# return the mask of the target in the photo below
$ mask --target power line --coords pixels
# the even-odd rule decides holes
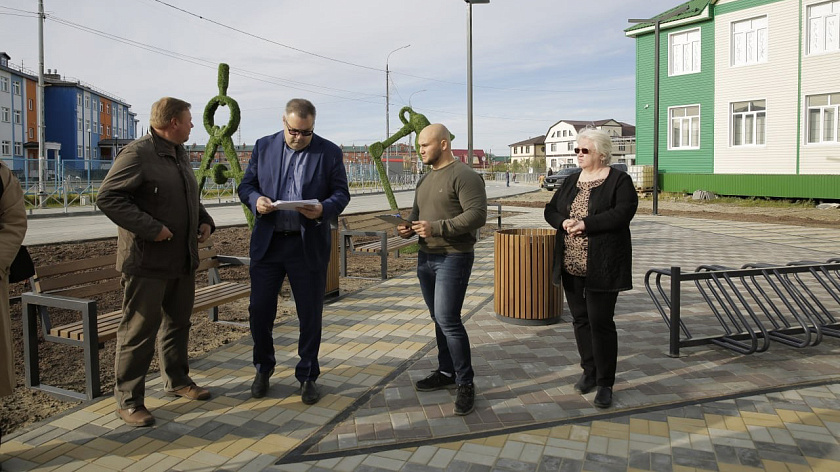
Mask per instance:
[[[52,15],[47,15],[47,19],[62,25],[134,47],[206,68],[215,69],[219,66],[216,62],[201,58],[180,53],[115,35],[83,25]],[[364,99],[342,96],[318,91],[302,87],[307,86],[329,90],[372,97],[380,97],[380,95],[347,90],[296,81],[239,68],[231,68],[231,74],[249,79],[313,93],[346,100],[359,101],[370,103],[379,103]]]

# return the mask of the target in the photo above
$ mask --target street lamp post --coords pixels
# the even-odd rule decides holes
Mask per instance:
[[[658,193],[659,189],[658,180],[659,160],[658,162],[659,140],[659,95],[660,57],[660,26],[662,22],[681,14],[688,10],[688,5],[684,5],[674,10],[670,11],[663,15],[649,19],[627,19],[631,23],[654,23],[654,55],[655,59],[654,72],[654,95],[653,126],[653,172],[654,176],[653,183],[653,191],[652,214],[658,216]]]
[[[467,64],[467,103],[468,111],[467,116],[468,138],[468,162],[472,166],[473,158],[473,112],[472,59],[472,4],[489,4],[491,0],[463,0],[468,3],[467,48],[468,59]]]
[[[399,50],[404,49],[410,47],[410,43],[401,47],[395,49],[388,53],[386,57],[386,125],[386,133],[385,137],[386,141],[390,136],[389,119],[389,110],[390,106],[389,99],[389,72],[389,61],[390,55]],[[385,150],[386,163],[388,162],[389,152],[390,145]],[[389,165],[391,164],[386,164],[386,169]]]

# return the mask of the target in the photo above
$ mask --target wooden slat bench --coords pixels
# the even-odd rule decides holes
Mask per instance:
[[[350,228],[346,218],[341,218],[340,223],[342,227],[340,241],[340,273],[342,277],[347,277],[347,253],[376,256],[380,256],[381,264],[381,279],[387,279],[387,258],[389,252],[393,252],[395,257],[399,257],[400,250],[413,245],[417,243],[418,239],[416,235],[406,239],[399,236],[396,231],[396,227],[379,219],[374,214],[366,216],[353,222],[354,229]]]
[[[341,277],[347,277],[346,265],[348,252],[355,254],[379,256],[381,261],[381,279],[387,279],[387,261],[388,253],[394,252],[394,257],[399,257],[400,251],[417,243],[418,239],[416,235],[406,239],[399,236],[395,227],[377,218],[376,214],[383,214],[386,212],[379,212],[375,214],[364,215],[353,222],[352,230],[346,218],[340,218],[342,229],[341,234],[340,257],[341,261],[340,270]],[[502,205],[496,202],[488,203],[487,219],[497,219],[497,229],[502,229]],[[361,243],[357,240],[361,238],[365,239]]]
[[[117,329],[122,318],[122,310],[98,314],[97,301],[89,298],[111,292],[121,292],[120,273],[115,269],[116,255],[112,254],[83,260],[36,267],[36,274],[31,280],[32,290],[21,295],[23,318],[25,373],[27,386],[74,399],[93,399],[101,394],[98,350],[108,341],[116,338]],[[193,312],[207,311],[211,321],[218,321],[218,305],[250,296],[250,284],[221,281],[218,268],[230,265],[248,265],[248,258],[218,255],[209,240],[199,246],[200,264],[196,273],[207,271],[208,285],[196,289]],[[84,394],[40,383],[38,351],[37,321],[40,317],[44,340],[82,347],[84,352],[86,383]],[[54,327],[48,309],[61,309],[80,312],[80,320]]]

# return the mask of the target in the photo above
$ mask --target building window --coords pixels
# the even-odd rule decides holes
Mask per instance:
[[[77,125],[78,131],[82,131],[83,130],[82,125],[82,118],[78,118],[77,121]]]
[[[21,95],[21,86],[20,82],[14,81],[16,82],[12,82],[12,90],[14,95]]]
[[[669,149],[698,149],[700,141],[700,105],[692,105],[683,107],[675,107],[669,109]]]
[[[10,122],[10,109],[6,107],[2,107],[1,109],[0,107],[0,121],[5,122]]]
[[[530,153],[530,146],[526,146],[525,149],[525,153]]]
[[[5,140],[1,142],[0,143],[0,154],[7,156],[11,154],[11,142],[6,140]]]
[[[83,147],[80,145],[78,145],[77,148],[77,158],[79,158],[83,156]]]
[[[692,30],[675,33],[669,35],[669,75],[678,75],[694,73],[699,73],[701,70],[700,64],[701,62],[700,29],[694,29]]]
[[[90,98],[89,96],[85,96],[84,99],[84,104],[85,108],[90,108]]]
[[[574,143],[570,141],[571,142],[567,142],[567,150],[569,151],[573,151],[574,147]]]
[[[98,159],[98,148],[95,148],[95,146],[92,150],[92,158],[94,159]]]
[[[91,148],[90,146],[86,146],[85,151],[86,149],[86,158],[89,159],[91,158]]]
[[[809,6],[807,15],[808,19],[807,31],[808,43],[808,54],[816,54],[840,51],[840,0],[836,0]]]
[[[9,78],[7,77],[0,77],[0,92],[8,92],[9,90]]]
[[[807,143],[840,143],[840,102],[840,93],[835,93],[810,96],[806,98],[807,114]]]
[[[100,135],[104,134],[104,125],[100,123],[99,128],[99,133]]]
[[[28,128],[28,139],[34,139],[35,133],[34,134],[34,129],[35,128],[32,127]]]
[[[107,131],[106,135],[110,137],[111,135],[111,126],[107,126],[106,131],[107,129]]]
[[[17,141],[14,144],[14,155],[17,156],[22,156],[23,154],[23,147],[21,142]]]
[[[111,106],[110,104],[106,104],[106,114],[110,115],[111,113]]]
[[[85,120],[85,129],[89,131],[90,131],[90,120]]]
[[[99,102],[99,112],[101,113],[103,110],[103,103],[101,102]]]
[[[732,23],[732,60],[731,64],[734,66],[742,66],[767,62],[767,49],[768,39],[767,16]]]
[[[765,145],[766,111],[766,100],[754,100],[732,103],[732,118],[731,125],[732,135],[731,137],[733,146],[753,145]]]
[[[29,99],[28,102],[28,110],[32,111],[34,106],[33,99]]]
[[[556,150],[556,143],[551,143],[550,148],[551,152],[555,152]]]
[[[83,95],[79,94],[77,96],[77,105],[80,106],[82,105],[82,96]]]
[[[22,112],[19,110],[15,110],[13,111],[14,123],[17,124],[21,124],[22,122]]]

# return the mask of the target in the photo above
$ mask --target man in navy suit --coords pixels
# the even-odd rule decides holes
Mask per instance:
[[[266,395],[276,362],[272,332],[277,310],[278,296],[284,277],[288,276],[295,301],[300,327],[298,348],[299,360],[294,374],[301,385],[302,402],[311,406],[321,398],[315,382],[320,373],[318,355],[321,339],[323,306],[331,242],[330,225],[349,203],[350,198],[342,151],[337,145],[313,133],[316,111],[312,103],[304,99],[293,99],[287,103],[283,117],[284,131],[259,139],[255,144],[249,164],[238,190],[239,198],[257,216],[250,243],[250,276],[252,290],[249,309],[250,328],[254,342],[253,357],[256,373],[250,392],[255,399]],[[294,210],[277,210],[271,203],[277,200],[291,201],[315,199],[320,203],[299,206]]]

